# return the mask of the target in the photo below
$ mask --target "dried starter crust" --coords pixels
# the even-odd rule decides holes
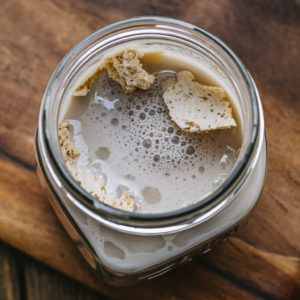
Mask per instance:
[[[142,64],[140,64],[140,58],[142,58],[144,54],[139,52],[135,50],[126,50],[106,59],[92,76],[91,76],[74,91],[73,96],[85,96],[89,92],[90,88],[93,83],[100,75],[102,69],[106,67],[109,77],[119,83],[126,92],[133,92],[137,88],[147,90],[151,85],[154,81],[155,77],[153,75],[149,75],[143,68]]]
[[[82,167],[78,165],[78,158],[80,154],[73,143],[69,138],[70,134],[68,129],[70,125],[66,122],[59,123],[59,140],[63,157],[64,160],[72,176],[80,186],[84,189],[90,194],[99,200],[106,204],[119,209],[132,212],[136,207],[134,201],[128,193],[123,193],[120,198],[116,198],[111,195],[107,195],[104,187],[104,183],[102,179],[94,174],[86,172]]]
[[[230,102],[225,99],[225,92],[222,88],[203,85],[195,81],[192,73],[188,71],[182,71],[177,74],[176,78],[167,79],[163,84],[163,98],[169,110],[170,115],[173,121],[182,129],[191,132],[206,132],[210,130],[231,128],[236,126],[236,123],[232,115],[232,110],[230,107]]]

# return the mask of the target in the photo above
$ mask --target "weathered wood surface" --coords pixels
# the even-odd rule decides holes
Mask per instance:
[[[55,299],[72,300],[107,300],[108,298],[87,287],[40,263],[30,258],[25,257],[24,269],[25,285],[27,293],[27,300],[51,300]]]
[[[0,244],[0,300],[20,300],[19,295],[20,295],[19,282],[17,274],[16,265],[16,261],[17,259],[14,252],[9,251],[9,247],[1,243]]]
[[[299,287],[300,269],[300,160],[299,156],[300,142],[300,74],[299,70],[300,48],[300,1],[253,1],[213,0],[209,1],[157,0],[128,1],[118,0],[90,1],[68,0],[64,1],[2,0],[0,12],[0,206],[0,239],[110,297],[116,299],[254,299],[264,298],[285,299],[300,299]],[[47,83],[56,66],[69,49],[88,34],[102,26],[124,18],[145,14],[152,15],[165,15],[185,20],[203,27],[219,37],[231,47],[245,63],[257,84],[263,101],[269,152],[268,176],[262,198],[251,222],[235,238],[197,260],[157,279],[133,288],[111,288],[96,279],[62,228],[45,198],[36,176],[33,149],[33,136],[38,117],[39,106]],[[7,285],[7,294],[12,289]]]
[[[72,300],[106,300],[109,299],[88,287],[39,262],[16,250],[11,247],[6,245],[0,241],[0,300],[51,300],[55,299]]]

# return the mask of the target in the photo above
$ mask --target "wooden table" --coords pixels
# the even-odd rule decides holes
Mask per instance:
[[[63,1],[13,0],[2,0],[0,11],[0,214],[0,240],[26,253],[26,255],[1,243],[0,248],[0,299],[119,299],[300,299],[300,159],[299,155],[300,141],[300,1],[214,0],[207,1],[185,0],[138,0],[134,1],[116,0],[67,0]],[[163,276],[138,286],[125,288],[113,288],[98,280],[82,258],[58,221],[44,195],[36,175],[33,148],[33,136],[38,117],[40,103],[49,78],[59,62],[69,49],[91,32],[109,23],[136,15],[163,15],[182,19],[203,27],[219,37],[233,49],[247,66],[258,86],[263,102],[269,151],[268,175],[262,198],[251,222],[234,238],[205,255]],[[90,287],[86,288],[51,268],[57,270]]]

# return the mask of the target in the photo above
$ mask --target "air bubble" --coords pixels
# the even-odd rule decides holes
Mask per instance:
[[[186,150],[186,153],[189,155],[191,155],[195,153],[195,148],[192,146],[188,146]]]
[[[155,110],[150,110],[149,113],[150,115],[154,115],[155,114]]]
[[[186,144],[185,140],[184,142],[183,140],[181,143],[181,146],[185,146]]]
[[[126,126],[124,124],[122,127],[123,130],[126,130]]]
[[[141,108],[140,104],[139,106],[138,104],[136,107],[137,110],[140,110]]]
[[[164,128],[163,126],[161,129],[162,132],[165,132],[166,130],[165,126]]]
[[[146,105],[147,103],[146,99],[145,101],[144,99],[142,102],[142,105]]]
[[[132,112],[131,110],[129,113],[130,116],[134,114],[133,110]]]
[[[156,163],[157,162],[160,160],[160,156],[158,155],[154,155],[153,159]]]
[[[179,136],[183,135],[182,134],[182,131],[179,130],[175,133]]]
[[[119,122],[117,118],[114,118],[111,120],[111,124],[114,126],[118,126]]]
[[[145,113],[141,113],[139,116],[139,117],[141,120],[145,120],[146,118],[146,114]]]
[[[162,113],[162,108],[158,107],[160,108],[157,108],[157,113]]]
[[[145,139],[143,142],[143,146],[147,149],[151,147],[152,143],[150,139]]]
[[[201,174],[203,174],[205,170],[204,166],[200,166],[202,167],[198,167],[200,168],[198,169]]]
[[[168,133],[170,133],[170,134],[174,132],[174,129],[171,127],[168,128]]]
[[[181,141],[180,140],[178,136],[173,136],[171,140],[171,141],[173,144],[177,144]]]

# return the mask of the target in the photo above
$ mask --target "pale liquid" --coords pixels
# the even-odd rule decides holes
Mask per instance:
[[[133,93],[125,93],[119,84],[108,77],[105,70],[101,76],[93,85],[90,92],[84,97],[73,98],[64,117],[71,125],[71,137],[81,154],[79,162],[87,171],[97,174],[104,179],[107,193],[119,197],[125,190],[131,194],[138,205],[137,212],[152,213],[174,211],[195,202],[204,195],[215,190],[221,179],[228,176],[235,163],[235,151],[242,145],[242,133],[240,120],[234,105],[234,99],[227,97],[233,109],[234,117],[238,125],[236,129],[218,130],[203,134],[183,132],[169,117],[161,94],[161,83],[164,79],[175,76],[176,72],[182,70],[191,70],[199,83],[215,86],[219,86],[215,80],[202,70],[200,66],[190,65],[161,54],[147,54],[142,62],[146,70],[157,76],[155,82],[147,91],[137,90]]]

